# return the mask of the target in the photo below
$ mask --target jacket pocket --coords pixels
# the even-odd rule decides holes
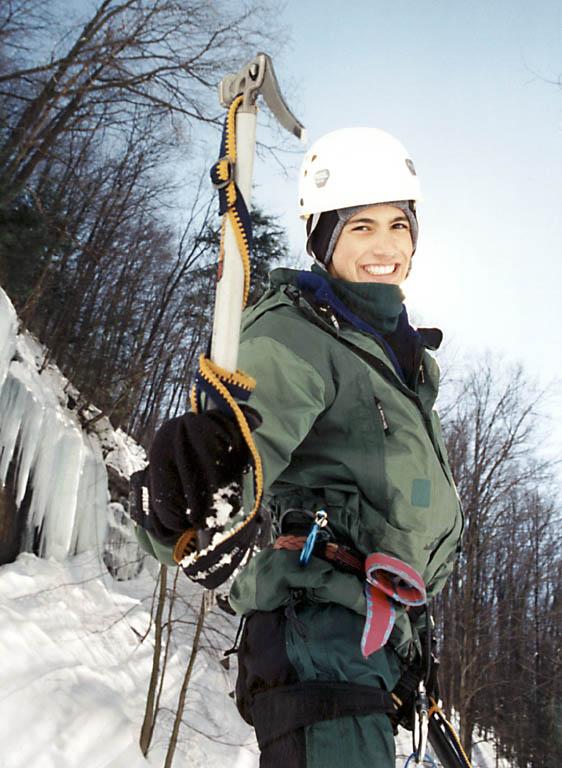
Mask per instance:
[[[377,506],[381,506],[385,504],[387,497],[387,482],[385,466],[385,444],[387,435],[390,433],[390,427],[384,410],[381,403],[378,398],[374,397],[373,418],[371,422],[371,427],[372,433],[370,437],[369,466],[370,496]]]

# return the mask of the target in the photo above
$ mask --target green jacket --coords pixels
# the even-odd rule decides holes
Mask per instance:
[[[424,350],[414,392],[402,383],[382,346],[372,336],[346,323],[335,324],[297,290],[295,271],[282,269],[273,271],[271,288],[244,316],[238,366],[256,379],[257,385],[248,402],[260,412],[263,422],[254,435],[264,468],[265,503],[272,515],[275,532],[281,518],[287,511],[291,520],[310,523],[309,515],[325,508],[335,539],[351,545],[364,554],[382,552],[404,560],[423,576],[429,598],[441,589],[452,568],[462,529],[462,514],[448,462],[437,415],[433,408],[438,389],[439,371],[435,360]],[[230,593],[231,606],[241,615],[256,610],[272,610],[288,602],[293,588],[303,588],[313,600],[338,603],[364,615],[366,608],[363,584],[356,576],[334,569],[329,563],[313,556],[305,568],[298,565],[299,552],[267,547],[254,556],[235,580]],[[405,611],[400,608],[390,642],[405,657],[411,650],[412,632]],[[248,491],[245,506],[251,504]]]

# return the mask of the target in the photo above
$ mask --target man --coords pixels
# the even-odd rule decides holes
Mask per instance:
[[[240,646],[237,703],[244,718],[255,726],[261,753],[260,766],[302,768],[395,766],[390,693],[420,653],[419,608],[443,586],[454,561],[462,526],[462,515],[433,406],[438,388],[438,366],[426,351],[440,345],[441,332],[410,327],[400,286],[409,274],[417,242],[419,186],[413,163],[400,143],[384,132],[364,127],[332,132],[317,141],[304,158],[299,193],[300,215],[306,219],[307,249],[316,262],[311,271],[274,270],[269,291],[244,316],[238,365],[258,382],[247,404],[259,414],[254,435],[264,471],[265,505],[272,519],[272,543],[253,557],[231,585],[230,603],[246,620]],[[150,456],[151,499],[156,525],[144,546],[172,544],[189,521],[198,482],[210,499],[219,486],[240,482],[249,456],[232,420],[213,412],[169,421],[157,435]],[[196,460],[203,470],[185,475],[185,465]],[[209,479],[208,466],[220,467],[220,478]],[[207,453],[192,451],[202,434]],[[191,424],[203,425],[194,440]],[[251,503],[246,482],[245,510]]]

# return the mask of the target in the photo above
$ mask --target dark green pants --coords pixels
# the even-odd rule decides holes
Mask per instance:
[[[298,688],[300,683],[312,681],[317,682],[353,683],[362,686],[391,691],[401,675],[398,657],[390,648],[382,649],[366,659],[361,655],[360,642],[363,626],[363,617],[339,605],[305,601],[290,611],[256,612],[247,620],[239,652],[239,676],[237,686],[237,703],[244,718],[255,725],[261,748],[260,768],[381,768],[395,768],[395,753],[392,729],[388,716],[380,712],[341,716],[315,722],[289,732],[283,732],[283,720],[290,720],[291,713],[270,704],[283,686]],[[263,716],[264,691],[267,698],[267,715]]]

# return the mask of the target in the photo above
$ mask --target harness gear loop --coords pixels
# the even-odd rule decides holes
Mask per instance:
[[[364,558],[360,552],[349,546],[336,543],[323,538],[317,537],[313,547],[312,554],[325,560],[333,564],[337,569],[347,573],[351,573],[361,579],[364,577]],[[307,536],[282,535],[276,539],[273,545],[273,549],[285,549],[295,551],[302,551],[306,544]]]

